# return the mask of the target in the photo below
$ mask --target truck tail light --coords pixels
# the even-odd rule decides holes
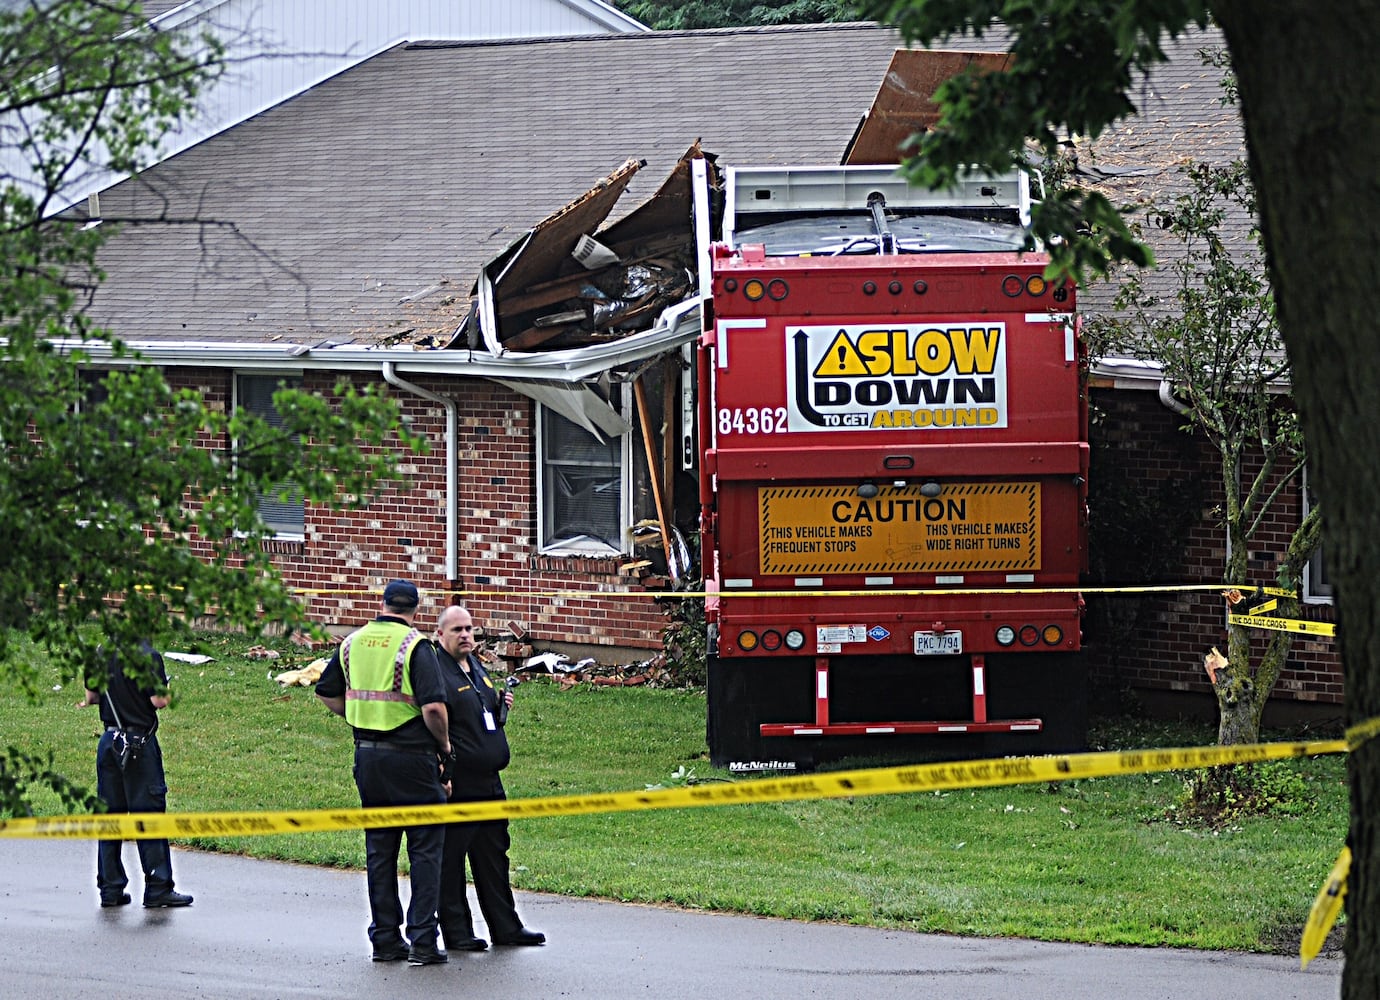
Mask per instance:
[[[1004,647],[1008,647],[1015,643],[1016,637],[1016,632],[1010,625],[1003,625],[996,630],[995,637],[998,644]]]
[[[1044,627],[1041,634],[1042,639],[1047,645],[1054,646],[1059,645],[1063,639],[1063,631],[1061,627],[1055,624],[1049,624]]]
[[[1023,279],[1019,275],[1011,274],[1003,278],[1001,287],[1004,294],[1013,298],[1019,297],[1023,292],[1029,296],[1036,297],[1042,296],[1048,290],[1049,284],[1042,275],[1036,274]]]
[[[743,292],[746,298],[750,301],[756,302],[763,298],[766,293],[766,285],[759,279],[753,278],[747,280],[743,287]]]
[[[744,651],[751,651],[757,648],[759,644],[759,638],[757,634],[749,630],[744,630],[737,635],[737,644],[740,649]]]
[[[761,639],[762,648],[768,651],[774,651],[780,649],[783,641],[780,633],[774,630],[767,630],[762,634]]]
[[[800,629],[792,629],[787,632],[784,639],[786,647],[793,651],[801,650],[805,644],[805,635]]]
[[[1033,625],[1028,624],[1021,627],[1018,634],[1021,644],[1025,646],[1033,646],[1038,643],[1040,636],[1040,630]]]

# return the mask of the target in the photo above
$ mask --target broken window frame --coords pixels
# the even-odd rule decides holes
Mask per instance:
[[[537,549],[543,555],[598,556],[618,556],[629,553],[632,519],[633,433],[607,438],[602,441],[552,408],[537,403],[536,461],[537,477]],[[600,525],[588,520],[582,523],[572,523],[573,512],[566,514],[564,523],[557,523],[562,514],[554,505],[569,497],[572,477],[595,477],[598,469],[607,470],[604,477],[607,486],[617,482],[616,513]],[[552,455],[552,436],[557,430],[580,441],[592,454],[578,455]],[[631,389],[627,384],[615,386],[611,405],[622,414],[631,413]],[[609,461],[601,461],[591,456],[600,453],[611,456]]]

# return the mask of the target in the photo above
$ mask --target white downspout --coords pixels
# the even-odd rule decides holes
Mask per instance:
[[[1190,407],[1182,403],[1174,397],[1172,384],[1166,379],[1161,379],[1159,387],[1159,400],[1165,406],[1181,416],[1187,415],[1192,411]]]
[[[444,407],[446,415],[445,445],[446,449],[446,543],[445,570],[448,582],[458,580],[457,507],[457,487],[458,481],[456,441],[458,423],[456,402],[422,388],[403,379],[396,374],[394,362],[383,362],[382,372],[384,379],[390,384],[420,397],[440,404]]]

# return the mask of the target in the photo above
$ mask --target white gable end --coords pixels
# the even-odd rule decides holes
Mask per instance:
[[[180,4],[146,3],[157,28],[214,33],[228,50],[226,72],[203,96],[196,114],[163,141],[153,162],[160,161],[288,99],[386,49],[408,41],[465,41],[572,36],[648,30],[644,25],[599,0],[293,0],[190,0]],[[65,210],[123,178],[106,171],[93,169],[72,178],[48,214]],[[23,164],[6,164],[6,170],[21,178],[25,173]]]

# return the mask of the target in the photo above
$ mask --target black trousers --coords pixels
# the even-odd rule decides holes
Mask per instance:
[[[108,730],[99,739],[97,754],[97,793],[111,813],[165,813],[167,789],[160,746],[155,735],[150,736],[139,759],[121,768],[113,745],[114,733]],[[174,890],[169,842],[165,839],[137,839],[136,843],[144,878],[144,899],[152,899]],[[122,860],[122,840],[102,840],[98,842],[97,882],[102,900],[118,900],[129,882]]]
[[[448,943],[474,935],[472,914],[467,900],[465,863],[468,858],[479,906],[491,937],[500,940],[514,936],[523,926],[517,913],[510,883],[508,852],[511,844],[508,819],[490,821],[447,824],[445,830],[439,921],[442,934]],[[484,794],[458,789],[453,792],[450,802],[501,800],[506,797],[495,774],[493,783],[498,791]]]
[[[398,860],[402,841],[405,835],[410,868],[411,892],[406,917],[406,939],[414,946],[428,947],[436,942],[445,826],[437,824],[365,830],[367,876],[371,915],[369,936],[376,950],[401,943],[403,915],[398,884]],[[445,793],[439,779],[438,761],[434,752],[395,750],[376,745],[356,746],[354,774],[363,808],[444,803]]]

